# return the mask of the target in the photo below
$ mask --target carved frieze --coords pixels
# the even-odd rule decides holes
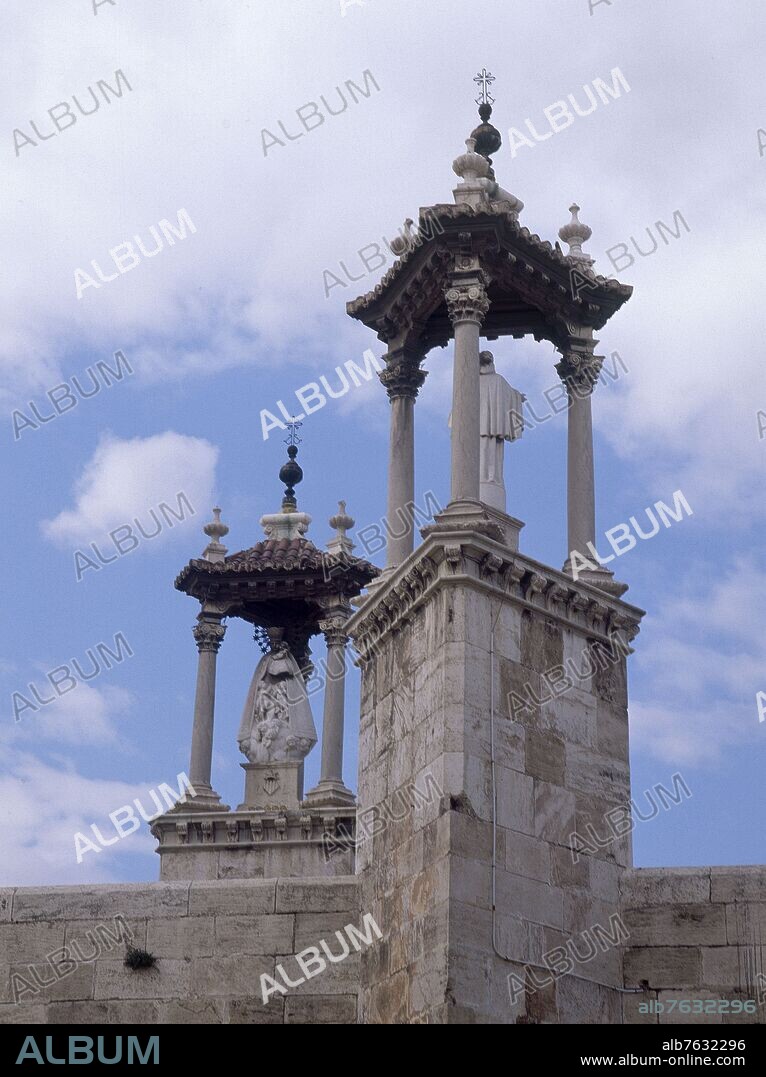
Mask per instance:
[[[440,580],[447,587],[454,577],[473,578],[477,584],[505,594],[521,603],[585,633],[606,638],[618,630],[630,642],[637,634],[643,612],[605,594],[595,598],[593,591],[575,583],[563,574],[528,561],[520,554],[485,549],[482,553],[475,534],[461,543],[445,541],[439,548],[441,559],[433,550],[399,579],[394,576],[375,593],[369,605],[353,615],[347,627],[362,665],[379,652],[388,633],[397,629],[414,616],[425,592]]]

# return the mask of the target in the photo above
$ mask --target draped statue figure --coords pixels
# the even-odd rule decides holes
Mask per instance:
[[[480,496],[482,503],[506,513],[506,493],[504,479],[504,461],[505,441],[512,441],[520,438],[523,431],[522,407],[526,396],[513,388],[495,369],[493,353],[484,350],[480,355],[481,370],[480,385]]]
[[[239,747],[250,763],[265,763],[303,760],[316,742],[317,735],[303,677],[297,662],[286,643],[280,643],[260,660],[252,679],[247,697],[237,738]]]

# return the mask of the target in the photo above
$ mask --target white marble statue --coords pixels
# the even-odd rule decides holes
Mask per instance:
[[[250,763],[267,763],[303,760],[317,741],[317,735],[303,677],[296,660],[286,644],[282,643],[261,658],[252,678],[237,738],[239,747]]]
[[[495,370],[493,353],[484,350],[480,355],[481,370],[480,387],[480,496],[482,503],[506,513],[506,493],[504,481],[504,461],[505,441],[513,441],[521,437],[523,430],[522,408],[525,396],[514,388]]]

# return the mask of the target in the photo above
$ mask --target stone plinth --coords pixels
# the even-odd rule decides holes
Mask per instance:
[[[155,820],[151,829],[158,842],[157,852],[161,859],[160,879],[165,880],[203,880],[309,876],[328,877],[354,873],[355,812],[311,808],[294,810],[218,812],[209,813],[173,811]]]
[[[379,822],[372,844],[361,844],[356,855],[363,907],[385,926],[391,942],[386,955],[362,955],[360,1014],[363,1022],[619,1022],[622,973],[619,946],[609,946],[569,975],[538,989],[523,990],[531,975],[545,978],[544,957],[573,940],[580,953],[588,951],[587,936],[597,924],[609,933],[618,910],[618,878],[631,862],[630,834],[606,838],[606,814],[629,808],[626,660],[643,611],[534,561],[487,534],[460,527],[449,533],[442,521],[425,532],[425,543],[378,586],[347,624],[362,663],[358,799],[360,820],[374,812]],[[604,844],[583,852],[576,836],[593,826]],[[508,975],[519,977],[523,989],[512,1005]]]
[[[241,764],[246,776],[244,802],[237,807],[239,812],[253,811],[279,813],[288,811],[295,812],[299,808],[303,789],[303,761],[299,762],[283,762],[270,764],[246,763]]]

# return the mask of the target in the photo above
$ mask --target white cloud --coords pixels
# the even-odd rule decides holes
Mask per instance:
[[[76,687],[43,706],[38,706],[25,684],[16,689],[38,708],[35,712],[24,706],[18,723],[14,723],[11,731],[4,730],[1,738],[8,741],[12,736],[27,741],[69,744],[82,747],[86,745],[119,747],[121,751],[129,750],[130,742],[120,736],[119,719],[123,717],[133,702],[131,693],[117,686],[106,686],[99,688],[87,683],[77,683]],[[47,699],[53,694],[49,684],[41,678],[39,681],[33,678],[41,698]],[[89,673],[91,664],[84,659],[83,665]]]
[[[741,558],[718,580],[711,582],[709,572],[695,572],[677,594],[669,594],[657,615],[645,618],[634,661],[649,688],[634,689],[630,709],[631,744],[635,748],[670,763],[709,764],[718,760],[724,752],[749,752],[749,744],[764,735],[764,726],[759,725],[756,692],[766,690],[766,639],[763,634],[763,611],[766,600],[766,572],[749,559]]]
[[[148,816],[156,810],[149,791],[157,788],[159,781],[140,784],[83,776],[68,762],[62,767],[53,766],[26,752],[5,749],[0,784],[0,801],[3,805],[5,831],[0,869],[0,885],[27,886],[34,885],[92,883],[115,881],[121,878],[120,868],[134,861],[135,856],[147,857],[141,868],[150,878],[154,867],[150,858],[156,844],[143,820],[140,829],[98,852],[90,851],[81,853],[81,863],[77,863],[74,835],[80,832],[98,844],[91,828],[94,822],[105,839],[116,837],[108,814],[134,802],[138,797]],[[176,786],[175,775],[158,780]]]
[[[212,504],[212,495],[218,450],[205,440],[168,431],[151,437],[122,440],[109,436],[104,437],[76,483],[74,507],[63,511],[42,525],[46,537],[59,543],[90,542],[106,536],[110,530],[140,521],[146,534],[154,534],[158,523],[164,528],[158,538],[179,526],[176,520],[159,512],[159,506],[164,503],[178,515],[184,513],[188,519],[191,513],[177,495],[183,494],[196,514],[205,513]]]

